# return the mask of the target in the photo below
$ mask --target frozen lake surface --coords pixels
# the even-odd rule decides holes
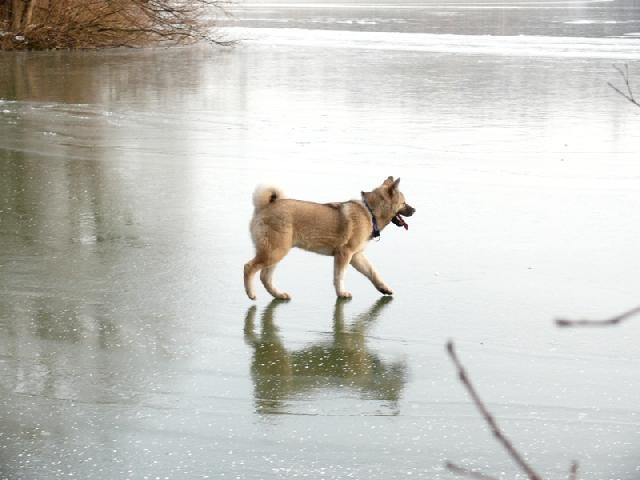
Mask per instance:
[[[309,0],[245,0],[237,2],[228,8],[232,14],[225,22],[235,26],[370,31],[467,35],[515,36],[519,35],[540,36],[609,37],[640,36],[639,0],[394,0],[347,0],[328,2]]]
[[[443,346],[452,338],[478,389],[506,431],[545,478],[566,478],[571,460],[580,461],[580,478],[633,480],[640,476],[640,388],[639,317],[614,328],[558,330],[554,317],[604,318],[639,304],[640,110],[612,92],[606,82],[621,83],[611,64],[628,63],[637,82],[640,40],[626,33],[640,31],[638,11],[624,3],[626,27],[611,34],[589,35],[590,20],[623,26],[618,3],[559,4],[569,26],[505,31],[476,37],[474,21],[462,22],[458,31],[344,30],[279,29],[237,18],[227,33],[248,39],[233,50],[194,48],[123,51],[0,54],[0,479],[92,478],[375,479],[454,478],[443,466],[446,459],[503,478],[524,478],[492,437],[456,378]],[[407,232],[389,226],[367,254],[396,294],[385,300],[357,272],[348,272],[345,282],[355,297],[349,302],[335,302],[329,258],[293,251],[279,266],[275,280],[294,297],[287,303],[272,302],[259,284],[256,304],[245,298],[240,271],[253,252],[248,233],[252,191],[257,183],[276,183],[291,197],[323,202],[348,200],[376,186],[388,175],[400,176],[408,201],[418,209]],[[358,9],[360,19],[380,14],[381,5]],[[493,14],[515,15],[507,5]]]

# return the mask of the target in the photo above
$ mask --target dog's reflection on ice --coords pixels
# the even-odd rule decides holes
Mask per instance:
[[[308,398],[310,393],[322,389],[338,390],[348,389],[351,393],[356,392],[363,398],[382,401],[394,412],[406,381],[406,363],[402,361],[392,362],[386,361],[368,349],[366,334],[381,312],[392,301],[391,297],[382,297],[365,312],[355,317],[352,322],[345,324],[344,315],[345,298],[336,300],[333,316],[333,331],[331,336],[298,350],[287,349],[274,323],[275,310],[285,301],[274,300],[262,311],[260,333],[255,332],[256,306],[250,307],[246,315],[244,333],[246,343],[253,348],[251,367],[256,408],[259,413],[290,413],[286,401]]]

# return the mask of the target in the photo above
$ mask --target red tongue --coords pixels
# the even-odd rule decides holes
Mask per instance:
[[[405,230],[408,230],[408,225],[404,219],[399,213],[395,218],[398,222],[398,226],[404,227]]]

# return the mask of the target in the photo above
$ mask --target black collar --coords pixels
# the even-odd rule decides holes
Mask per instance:
[[[380,236],[380,230],[378,226],[376,218],[372,210],[366,200],[364,195],[362,195],[362,200],[365,206],[369,212],[371,216],[372,222],[372,231],[371,238],[379,238]]]

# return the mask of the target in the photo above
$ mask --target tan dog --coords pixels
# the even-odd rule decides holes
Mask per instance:
[[[403,195],[398,189],[400,179],[388,177],[380,186],[370,192],[361,192],[362,201],[355,200],[339,203],[322,204],[284,198],[282,192],[273,187],[257,187],[253,196],[255,210],[250,225],[250,231],[256,250],[256,256],[244,266],[244,278],[245,292],[253,301],[256,297],[252,282],[253,276],[261,270],[260,278],[267,291],[277,299],[290,299],[289,295],[274,287],[272,281],[273,272],[278,262],[294,247],[334,257],[334,286],[338,297],[350,298],[351,294],[345,290],[343,279],[345,269],[349,263],[357,270],[368,278],[381,293],[390,296],[392,292],[362,253],[369,240],[376,237],[391,222],[398,226],[408,228],[402,216],[411,216],[416,210],[407,204]]]

